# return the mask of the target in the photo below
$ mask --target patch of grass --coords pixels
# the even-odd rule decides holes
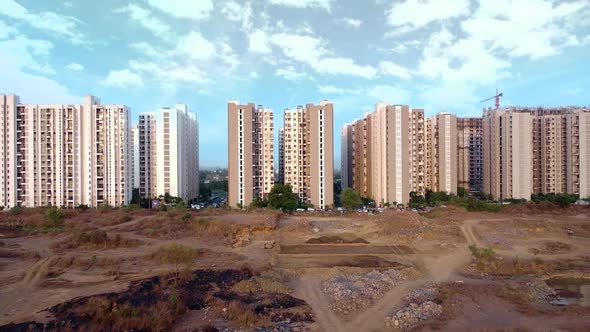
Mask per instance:
[[[506,285],[499,287],[496,293],[497,296],[511,303],[519,305],[525,305],[529,303],[529,297],[527,293],[521,289],[513,287]]]

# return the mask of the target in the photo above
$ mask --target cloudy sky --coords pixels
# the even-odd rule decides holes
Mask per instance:
[[[277,129],[281,125],[283,109],[327,99],[335,103],[335,132],[338,136],[341,125],[361,116],[378,101],[424,108],[429,115],[445,110],[464,116],[480,116],[480,100],[494,94],[496,87],[505,93],[503,105],[590,105],[590,0],[584,0],[291,0],[129,0],[70,0],[0,0],[0,92],[19,94],[23,103],[80,103],[85,94],[98,95],[104,103],[124,103],[132,109],[135,122],[137,113],[182,102],[198,113],[201,131],[201,166],[226,166],[226,104],[228,100],[250,101],[275,109]],[[339,166],[339,140],[336,136],[335,161]]]

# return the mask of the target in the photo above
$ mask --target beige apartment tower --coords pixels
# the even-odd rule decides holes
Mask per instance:
[[[530,112],[514,110],[490,110],[485,112],[483,119],[483,143],[484,191],[499,200],[512,199],[529,199],[533,191],[533,142],[532,138],[533,132],[533,118]]]
[[[304,108],[300,106],[292,110],[288,109],[284,110],[284,125],[283,129],[284,143],[284,180],[286,184],[290,184],[301,201],[320,209],[324,209],[334,205],[333,187],[333,104],[327,101],[321,101],[319,105],[307,104]]]
[[[274,136],[273,113],[271,109],[265,109],[261,106],[256,107],[254,103],[243,105],[236,101],[229,101],[228,106],[228,202],[231,207],[248,207],[256,197],[264,200],[274,185]]]
[[[431,173],[430,190],[437,192],[445,192],[453,194],[457,194],[457,119],[455,115],[446,112],[438,114],[431,119],[431,152],[430,159]]]
[[[139,167],[140,197],[153,198],[166,194],[182,198],[186,203],[198,197],[199,188],[198,121],[195,113],[189,111],[186,104],[178,104],[173,108],[165,107],[153,112],[139,114]]]
[[[364,118],[344,126],[342,130],[342,142],[349,144],[342,156],[343,178],[348,177],[350,186],[362,196],[373,199],[378,206],[408,204],[412,192],[423,196],[427,189],[456,193],[457,175],[456,116],[446,113],[441,113],[432,118],[426,118],[424,109],[411,109],[406,105],[389,105],[382,103],[377,103],[373,112],[365,114]]]
[[[118,206],[127,204],[131,195],[131,184],[132,151],[130,141],[129,109],[123,105],[102,105],[96,97],[86,96],[82,105],[42,105],[20,104],[18,96],[13,95],[0,95],[0,153],[1,157],[0,168],[0,205],[7,207],[23,206],[27,207],[46,206],[73,207],[83,204],[91,206],[106,204]]]

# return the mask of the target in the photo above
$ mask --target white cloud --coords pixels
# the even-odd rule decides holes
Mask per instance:
[[[470,1],[468,0],[448,0],[444,1],[436,0],[407,0],[403,2],[397,2],[390,7],[387,13],[387,23],[394,27],[401,27],[406,29],[404,33],[420,27],[425,26],[434,21],[444,20],[468,14]]]
[[[228,44],[224,42],[220,42],[219,45],[220,52],[219,53],[220,59],[226,64],[230,66],[230,69],[233,69],[239,66],[240,62],[238,59],[238,57],[231,46]]]
[[[409,79],[411,76],[410,72],[405,68],[393,62],[389,61],[382,61],[379,63],[379,67],[382,73],[386,75],[389,75],[398,77],[402,79]]]
[[[360,20],[352,18],[348,18],[346,17],[340,20],[340,21],[349,26],[355,28],[359,28],[362,24],[363,22]]]
[[[322,8],[328,11],[331,11],[331,6],[334,0],[270,0],[270,4],[280,5],[297,8]]]
[[[550,1],[526,0],[499,0],[493,4],[485,1],[481,2],[477,10],[472,17],[462,22],[461,26],[468,35],[482,42],[490,44],[492,50],[506,52],[510,56],[526,56],[533,59],[559,54],[564,47],[579,44],[578,38],[571,31],[576,24],[584,24],[573,17],[584,9],[590,11],[590,4],[586,1],[581,1],[562,3]]]
[[[18,30],[11,26],[6,25],[3,21],[0,21],[0,39],[7,39],[12,36],[16,35],[18,32]]]
[[[364,66],[355,64],[353,60],[348,58],[336,57],[329,57],[325,58],[319,59],[320,60],[311,66],[320,73],[333,74],[339,74],[355,76],[366,78],[373,78],[377,72],[375,68],[371,66]]]
[[[285,56],[294,60],[307,64],[319,73],[332,74],[341,74],[369,78],[376,76],[376,70],[371,66],[364,66],[356,64],[352,59],[348,58],[331,56],[331,52],[324,47],[325,42],[318,38],[310,35],[303,35],[283,33],[278,33],[271,36],[271,43],[281,48]]]
[[[53,48],[52,44],[46,41],[30,39],[24,36],[20,35],[12,39],[0,41],[0,49],[11,51],[2,53],[2,61],[0,61],[0,90],[6,93],[14,93],[20,96],[24,102],[37,103],[71,103],[80,102],[81,98],[72,94],[68,88],[53,80],[42,75],[55,73],[47,63],[43,62],[50,54]]]
[[[250,2],[243,4],[239,3],[235,1],[228,1],[222,7],[221,11],[225,18],[231,21],[237,22],[241,23],[242,29],[244,31],[249,31],[252,27],[252,8]]]
[[[137,43],[133,43],[129,44],[129,47],[134,50],[141,53],[141,54],[151,58],[162,58],[166,56],[165,52],[161,50],[154,47],[153,45],[146,42],[135,42]]]
[[[195,19],[201,19],[208,18],[213,8],[213,0],[172,0],[174,1],[166,0],[147,0],[149,5],[175,17]]]
[[[409,100],[409,91],[397,85],[377,85],[368,89],[366,92],[367,95],[377,100],[392,104],[398,104],[407,103]]]
[[[82,33],[78,30],[79,26],[82,22],[74,17],[61,15],[51,12],[30,13],[26,8],[22,6],[14,0],[4,0],[0,2],[0,14],[9,17],[13,19],[20,20],[25,22],[34,28],[69,38],[73,43],[80,44],[87,43]]]
[[[362,89],[353,89],[336,87],[331,85],[323,85],[318,87],[318,91],[321,93],[326,94],[336,95],[347,94],[354,94],[354,95],[362,93]]]
[[[47,41],[30,39],[26,37],[18,35],[13,39],[2,41],[0,43],[0,49],[6,50],[10,50],[10,52],[4,52],[2,56],[2,62],[12,64],[17,67],[18,70],[26,70],[46,75],[55,74],[55,70],[47,63],[47,59],[53,49],[53,44]]]
[[[249,42],[248,51],[254,53],[270,53],[271,49],[269,43],[269,37],[264,31],[260,30],[255,30],[248,35]]]
[[[139,6],[135,4],[129,4],[126,6],[115,10],[115,12],[120,13],[124,13],[128,14],[130,18],[138,23],[146,29],[151,32],[155,35],[159,37],[166,37],[170,35],[171,30],[170,26],[165,23],[161,20],[152,14],[151,10]]]
[[[76,71],[80,72],[80,71],[84,70],[84,66],[78,63],[74,62],[73,62],[69,64],[65,67],[65,68],[72,71]]]
[[[200,32],[196,31],[192,31],[189,33],[181,37],[177,44],[176,53],[183,56],[194,59],[199,60],[203,60],[208,59],[212,57],[216,54],[216,49],[214,44],[203,36]]]
[[[136,86],[142,86],[143,82],[142,78],[138,74],[133,72],[128,69],[121,70],[114,70],[110,71],[106,78],[101,82],[105,86],[109,87],[122,88],[126,88]]]
[[[275,75],[285,78],[286,80],[297,81],[295,80],[311,79],[311,78],[308,74],[299,72],[292,66],[288,66],[284,68],[279,68],[275,70]]]

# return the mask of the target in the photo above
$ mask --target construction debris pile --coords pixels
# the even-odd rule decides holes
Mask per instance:
[[[323,292],[327,294],[331,300],[331,309],[341,315],[346,315],[367,308],[388,291],[405,279],[405,276],[395,269],[391,269],[383,271],[373,271],[366,273],[357,273],[335,276],[324,281],[323,286]]]
[[[536,279],[526,282],[524,285],[524,287],[528,292],[529,297],[531,301],[536,302],[550,302],[556,299],[556,293],[554,289],[550,287],[542,280]]]
[[[403,299],[404,307],[385,319],[385,325],[388,327],[398,329],[409,329],[415,327],[419,322],[431,319],[440,316],[442,313],[442,306],[434,302],[438,295],[438,289],[436,284],[430,284],[412,291],[404,296]]]

